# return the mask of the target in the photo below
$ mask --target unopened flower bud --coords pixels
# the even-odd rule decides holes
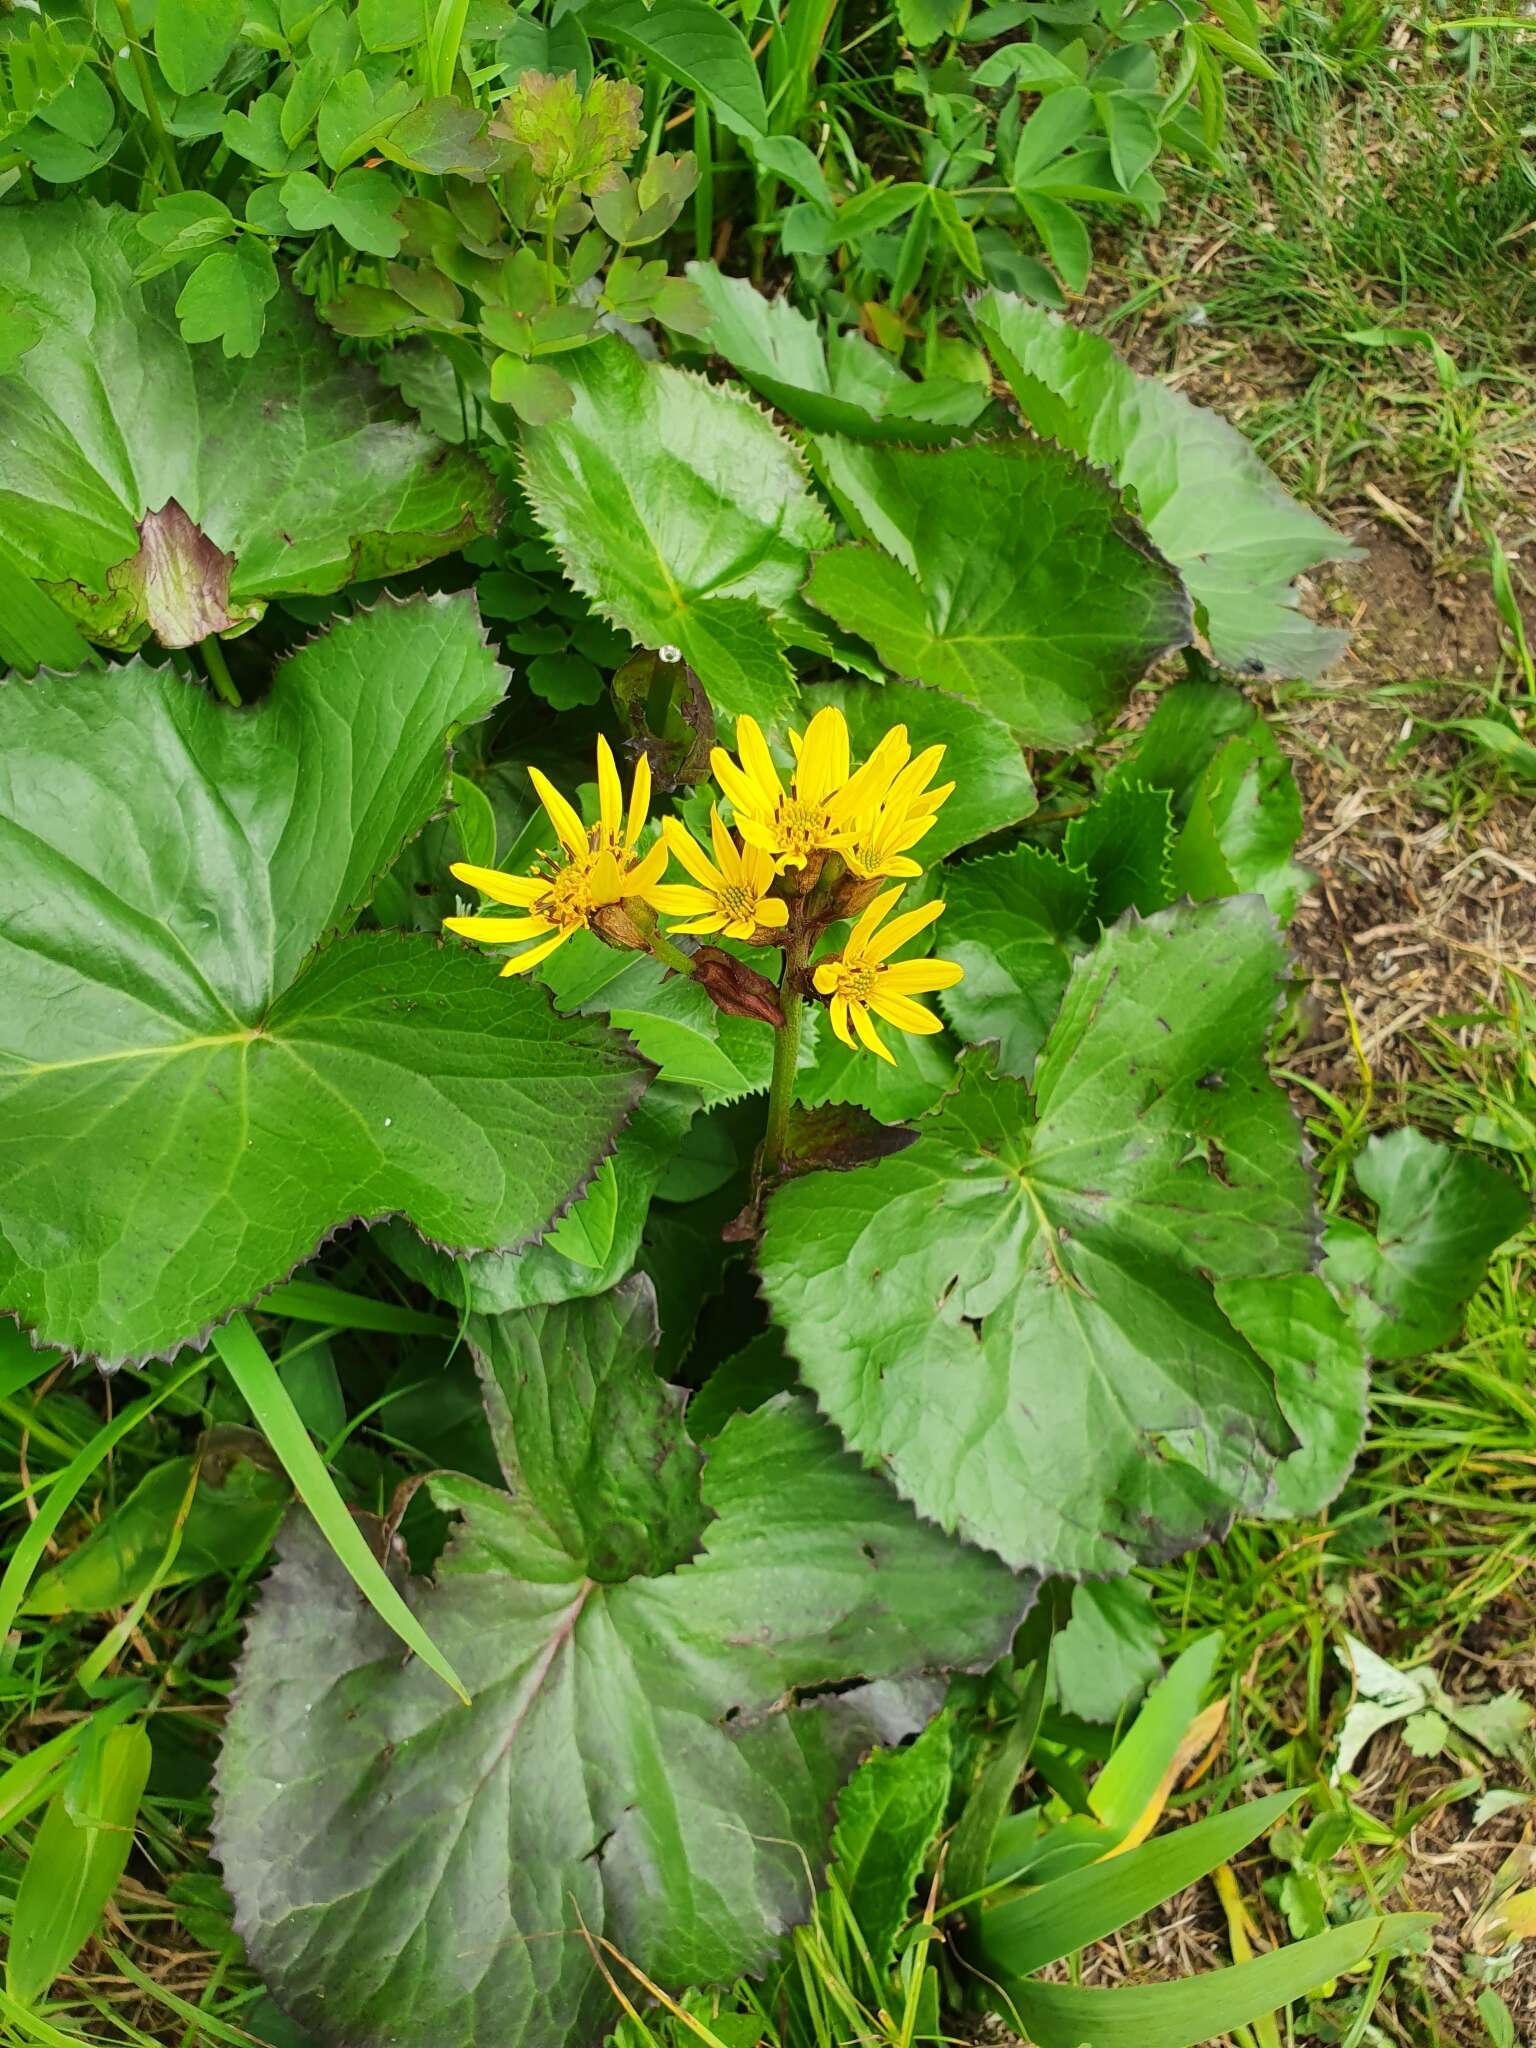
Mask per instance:
[[[693,980],[706,992],[717,1007],[727,1014],[764,1021],[777,1029],[784,1026],[785,1020],[774,984],[767,978],[720,948],[700,945],[692,955]]]
[[[591,915],[591,927],[606,944],[617,949],[649,951],[649,939],[656,926],[656,915],[653,909],[640,898],[630,897],[620,902],[599,907]]]

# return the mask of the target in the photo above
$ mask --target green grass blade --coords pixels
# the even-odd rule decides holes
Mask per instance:
[[[90,1755],[79,1818],[71,1809],[68,1789],[58,1789],[31,1843],[12,1910],[5,1990],[23,2004],[34,2005],[62,1971],[67,1969],[96,1928],[126,1866],[152,1757],[150,1739],[141,1721],[109,1729]]]
[[[391,1334],[454,1336],[458,1326],[449,1319],[348,1292],[320,1282],[300,1280],[288,1282],[263,1297],[259,1305],[262,1313],[341,1328],[361,1329]]]
[[[1078,2048],[1087,2041],[1100,2048],[1191,2048],[1249,2025],[1335,1977],[1361,1966],[1382,1952],[1415,1941],[1433,1922],[1433,1915],[1395,1914],[1354,1922],[1239,1965],[1172,1982],[1091,1989],[1013,1979],[1003,1987],[1014,2011],[1003,2010],[1038,2048]]]
[[[1110,1860],[1091,1864],[980,1913],[975,1920],[979,1956],[989,1973],[1010,1977],[1025,1976],[1107,1935],[1170,1898],[1240,1852],[1292,1806],[1301,1794],[1294,1791],[1272,1795],[1195,1823]]]
[[[1213,1680],[1222,1645],[1221,1633],[1214,1631],[1189,1646],[1149,1694],[1138,1716],[1095,1780],[1089,1800],[1093,1811],[1105,1826],[1122,1835],[1129,1830],[1152,1800]]]
[[[72,1724],[20,1758],[0,1772],[0,1834],[9,1831],[52,1796],[58,1778],[73,1757],[86,1723],[81,1721]]]
[[[169,1987],[158,1982],[134,1964],[128,1956],[109,1942],[102,1942],[105,1952],[122,1977],[134,1984],[158,2005],[175,2014],[202,2035],[213,2041],[229,2044],[229,2048],[251,2048],[252,2036],[247,2032],[229,2026],[203,2008],[192,2005]]]
[[[400,1639],[468,1706],[470,1696],[374,1556],[335,1485],[274,1366],[249,1323],[242,1315],[215,1333],[214,1344],[274,1453],[278,1456],[335,1555],[359,1591]]]
[[[23,1598],[51,1538],[75,1496],[111,1450],[161,1402],[204,1368],[202,1359],[192,1358],[98,1431],[48,1485],[41,1498],[37,1514],[14,1549],[0,1582],[0,1644],[13,1627]]]

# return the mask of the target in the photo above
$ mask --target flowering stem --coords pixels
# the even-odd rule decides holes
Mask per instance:
[[[687,977],[692,977],[696,971],[692,959],[656,930],[648,936],[647,944],[653,956],[675,971]]]
[[[779,989],[779,1001],[785,1022],[776,1034],[765,1130],[759,1157],[759,1176],[765,1180],[776,1174],[781,1163],[790,1111],[794,1096],[804,1001],[799,983],[809,948],[809,938],[803,935],[796,938],[786,951],[784,970]]]

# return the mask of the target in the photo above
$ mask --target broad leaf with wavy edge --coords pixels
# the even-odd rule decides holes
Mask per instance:
[[[1005,721],[1024,745],[1069,747],[1089,738],[1160,656],[1188,641],[1193,627],[1188,600],[1179,577],[1130,516],[1109,480],[1060,447],[1022,436],[938,449],[873,446],[827,436],[817,440],[820,472],[860,539],[819,556],[805,591],[810,603],[873,646],[887,668],[970,699]]]
[[[1530,1201],[1516,1183],[1477,1154],[1438,1142],[1409,1127],[1370,1138],[1353,1169],[1358,1188],[1378,1208],[1375,1229],[1347,1216],[1330,1220],[1325,1239],[1325,1276],[1343,1300],[1362,1341],[1375,1356],[1391,1360],[1411,1358],[1450,1341],[1456,1335],[1464,1305],[1482,1280],[1490,1254],[1530,1218]]]
[[[561,1250],[556,1234],[512,1252],[484,1252],[460,1260],[426,1243],[403,1224],[389,1224],[379,1233],[389,1254],[403,1270],[451,1306],[491,1314],[596,1295],[610,1289],[633,1268],[657,1183],[672,1161],[700,1104],[695,1092],[660,1082],[653,1084],[619,1136],[611,1162],[617,1183],[612,1240],[600,1265],[585,1264]],[[567,1222],[580,1211],[567,1211]]]
[[[345,933],[380,875],[445,796],[450,732],[489,711],[505,685],[467,597],[392,604],[342,623],[289,659],[263,703],[235,714],[171,671],[135,662],[115,671],[0,685],[0,1303],[46,1342],[111,1361],[168,1352],[275,1283],[344,1221],[401,1213],[434,1241],[462,1248],[513,1247],[540,1232],[579,1189],[644,1087],[648,1069],[624,1041],[597,1025],[556,1016],[543,993],[499,980],[475,953],[420,935]]]
[[[603,614],[646,646],[677,645],[719,710],[772,723],[793,701],[794,686],[780,643],[821,645],[824,629],[798,600],[812,551],[831,542],[831,522],[809,488],[800,454],[749,397],[688,372],[646,361],[615,338],[585,350],[561,369],[576,394],[568,417],[524,430],[524,484],[534,512],[554,543],[570,579]]]
[[[937,1687],[878,1683],[822,1700],[803,1696],[853,1680],[901,1681],[944,1665],[984,1665],[1005,1649],[1033,1588],[924,1525],[792,1394],[729,1422],[702,1461],[651,1364],[655,1313],[648,1283],[632,1279],[606,1298],[471,1323],[489,1417],[510,1492],[445,1475],[431,1482],[436,1500],[464,1517],[431,1583],[414,1582],[407,1596],[472,1691],[468,1711],[398,1651],[303,1520],[295,1520],[251,1625],[221,1767],[217,1846],[249,1951],[283,2006],[323,2040],[407,2048],[557,2048],[599,2040],[614,2012],[581,1933],[583,1924],[667,1986],[719,1981],[765,1963],[780,1932],[809,1911],[808,1875],[827,1853],[831,1797],[863,1747],[913,1732],[938,1703]]]
[[[1011,386],[1027,421],[1037,430],[1106,469],[1118,485],[1135,490],[1138,508],[1154,542],[1180,570],[1203,613],[1212,649],[1223,665],[1245,673],[1313,677],[1341,655],[1348,636],[1313,624],[1300,612],[1292,580],[1324,560],[1357,557],[1358,551],[1286,493],[1242,433],[1225,419],[1123,361],[1106,341],[1008,293],[983,294],[973,311],[983,337]]]
[[[1304,1270],[1312,1261],[1315,1217],[1297,1122],[1263,1057],[1286,957],[1273,921],[1257,898],[1242,898],[1120,923],[1074,968],[1030,1089],[969,1055],[959,1090],[926,1119],[909,1149],[854,1172],[797,1179],[770,1197],[760,1257],[764,1294],[803,1375],[852,1448],[879,1466],[926,1517],[1030,1569],[1107,1575],[1194,1544],[1265,1498],[1276,1462],[1293,1444],[1269,1369],[1220,1308],[1214,1282]]]
[[[166,645],[179,645],[259,616],[268,598],[286,593],[323,593],[435,559],[495,522],[496,493],[483,464],[434,440],[363,364],[344,361],[301,300],[286,289],[269,309],[266,338],[254,359],[234,360],[181,339],[174,311],[178,285],[171,275],[136,283],[133,266],[146,252],[129,213],[75,200],[0,210],[0,273],[35,315],[42,333],[0,384],[0,544],[95,641],[133,647],[152,629]],[[140,527],[174,502],[191,527]]]

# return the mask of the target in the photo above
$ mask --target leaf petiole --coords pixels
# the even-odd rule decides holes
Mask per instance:
[[[242,700],[235,684],[218,636],[210,635],[198,643],[198,650],[211,682],[221,698],[233,708],[241,708]]]

